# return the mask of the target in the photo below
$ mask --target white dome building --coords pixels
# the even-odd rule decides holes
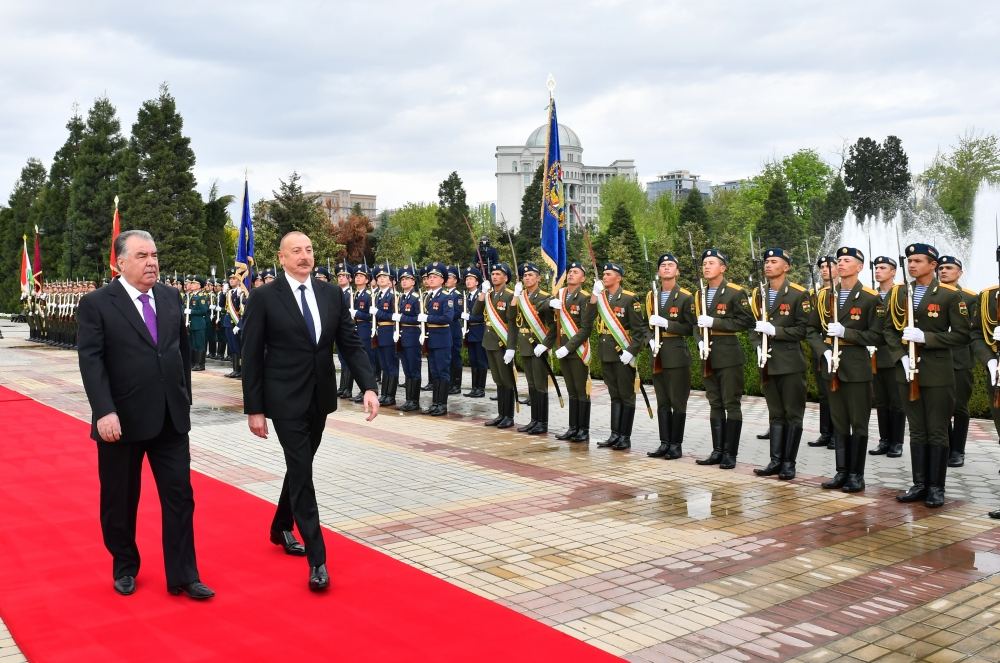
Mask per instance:
[[[637,179],[637,174],[633,159],[614,160],[609,166],[587,166],[582,163],[583,146],[575,131],[559,123],[559,136],[565,192],[568,202],[576,206],[576,210],[584,221],[589,223],[596,219],[600,201],[600,189],[604,182],[616,175]],[[496,146],[497,206],[497,220],[504,220],[512,228],[518,228],[520,221],[520,209],[524,192],[530,184],[537,168],[544,163],[548,128],[548,124],[542,124],[530,134],[524,145],[512,146]]]

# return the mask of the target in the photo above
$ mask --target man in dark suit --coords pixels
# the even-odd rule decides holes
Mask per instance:
[[[370,422],[377,415],[379,407],[372,367],[339,287],[311,278],[314,261],[311,239],[301,232],[290,232],[281,239],[278,255],[284,275],[250,293],[243,320],[243,380],[244,408],[251,432],[264,439],[268,434],[267,418],[271,418],[286,460],[286,473],[271,529],[271,542],[282,546],[287,554],[307,556],[310,568],[309,588],[319,592],[330,585],[312,475],[313,458],[319,446],[328,414],[337,408],[333,348],[334,341],[364,393],[364,406]],[[304,540],[304,547],[292,535],[293,520]]]
[[[114,590],[123,595],[133,594],[140,561],[135,535],[143,457],[147,455],[156,481],[163,515],[163,543],[168,591],[173,594],[184,593],[195,599],[209,599],[215,592],[200,582],[195,558],[189,440],[191,393],[191,354],[181,303],[174,289],[157,282],[159,274],[157,251],[152,237],[146,231],[132,230],[121,233],[114,242],[120,278],[82,298],[78,312],[79,364],[83,382],[92,410],[92,438],[97,442],[101,521],[104,543],[113,557]]]

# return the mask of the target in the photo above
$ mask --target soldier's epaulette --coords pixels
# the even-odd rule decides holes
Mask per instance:
[[[631,291],[623,289],[623,294],[633,297],[635,297],[635,293]]]
[[[547,292],[541,289],[539,289],[539,295],[543,297],[549,298],[550,296],[551,295]]]
[[[678,289],[680,293],[687,296],[691,296],[692,294],[690,291],[682,287]]]
[[[793,282],[789,282],[789,287],[800,292],[805,292],[807,289],[803,286]]]
[[[513,294],[513,290],[511,288],[507,287],[506,286],[503,290],[503,292]]]
[[[993,285],[984,289],[983,292],[992,291],[999,289],[1000,289],[1000,285]]]
[[[863,286],[862,289],[865,293],[875,296],[879,296],[879,293],[875,290],[871,288]]]
[[[962,287],[961,291],[968,295],[973,296],[978,296],[979,293],[976,292],[967,288]]]
[[[581,288],[580,293],[582,297],[589,298],[591,295],[591,293]]]
[[[744,291],[743,287],[737,284],[730,282],[726,285],[737,291]]]
[[[956,292],[959,291],[957,287],[953,285],[939,282],[939,286]]]

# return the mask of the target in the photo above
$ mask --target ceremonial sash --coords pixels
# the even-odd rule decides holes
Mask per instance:
[[[598,311],[605,326],[610,334],[622,350],[627,350],[631,343],[630,335],[622,323],[612,309],[607,296],[606,291],[602,291],[598,299]]]
[[[579,329],[572,317],[566,310],[566,297],[567,291],[563,288],[560,299],[562,305],[559,311],[559,315],[560,323],[564,329],[568,329],[571,333],[570,336],[574,336],[578,333]],[[590,359],[590,343],[588,339],[577,347],[576,352],[584,363],[589,365]]]
[[[517,298],[518,306],[528,323],[529,327],[539,343],[542,343],[548,334],[548,330],[542,322],[536,308],[531,302],[527,293],[522,293],[521,297]]]
[[[492,301],[491,293],[487,293],[485,297],[487,321],[494,330],[497,335],[501,338],[505,345],[508,337],[508,329],[502,317],[496,309]]]
[[[230,291],[226,296],[226,309],[234,326],[238,326],[240,323],[241,317],[238,311],[237,312],[233,303],[233,298],[231,294],[234,291]]]

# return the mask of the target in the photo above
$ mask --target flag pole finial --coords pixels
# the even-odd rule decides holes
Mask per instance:
[[[119,203],[119,197],[117,194],[114,199],[114,203],[116,207],[116,209]]]
[[[556,86],[556,81],[553,75],[550,73],[547,78],[546,82],[546,86],[551,96]]]

